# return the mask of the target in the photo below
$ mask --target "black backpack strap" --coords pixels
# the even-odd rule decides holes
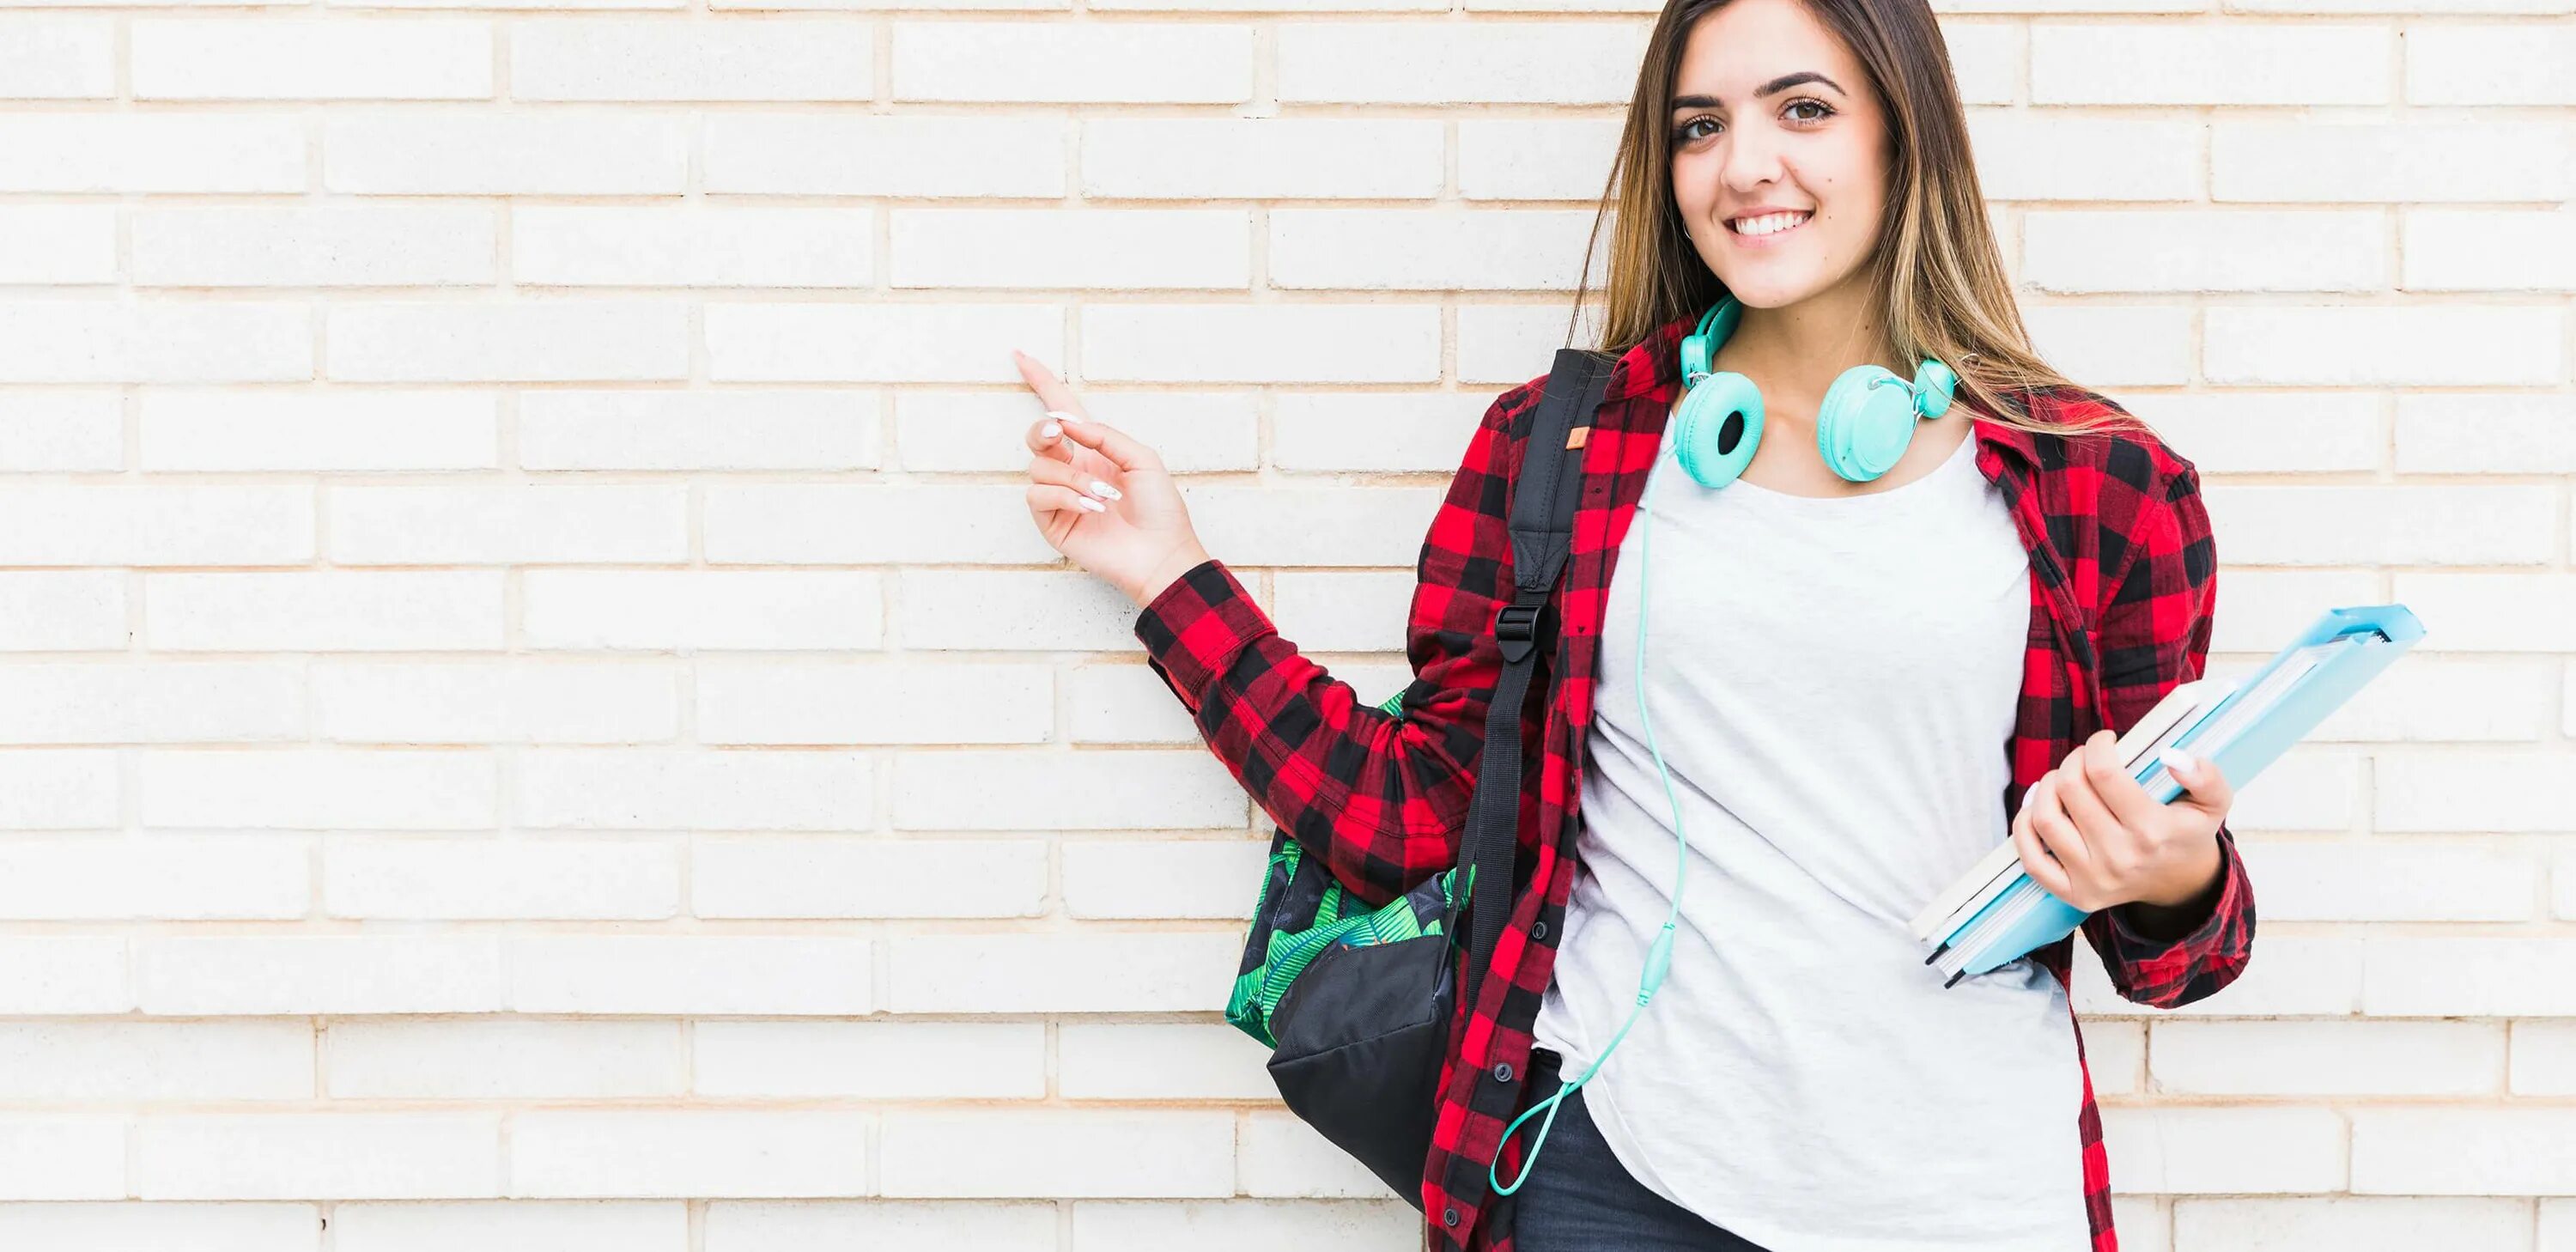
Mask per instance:
[[[1553,629],[1542,629],[1542,616],[1567,563],[1574,514],[1581,494],[1583,449],[1566,447],[1578,425],[1587,428],[1606,391],[1613,360],[1583,349],[1560,348],[1523,449],[1509,520],[1516,584],[1513,601],[1499,609],[1493,626],[1505,662],[1490,705],[1467,828],[1461,846],[1461,865],[1473,865],[1470,957],[1467,990],[1471,1000],[1499,942],[1509,904],[1516,848],[1524,745],[1521,724],[1529,684],[1541,646],[1552,642]]]

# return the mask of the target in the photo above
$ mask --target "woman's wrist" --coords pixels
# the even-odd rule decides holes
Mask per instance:
[[[1129,595],[1140,611],[1153,603],[1169,586],[1191,570],[1211,559],[1202,546],[1192,542],[1166,556],[1151,569],[1144,580]]]
[[[2213,843],[2210,860],[2214,866],[2198,889],[2186,899],[2160,904],[2144,897],[2118,906],[2132,929],[2152,939],[2171,940],[2189,934],[2206,922],[2225,888],[2228,874],[2224,855]]]

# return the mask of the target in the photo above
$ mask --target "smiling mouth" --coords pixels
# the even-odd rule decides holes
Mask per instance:
[[[1814,214],[1811,212],[1797,216],[1794,222],[1784,227],[1771,224],[1788,215],[1772,214],[1745,220],[1765,224],[1767,229],[1749,234],[1740,228],[1739,223],[1731,221],[1726,224],[1728,231],[1741,237],[1752,238],[1766,238],[1784,234],[1802,227],[1812,221]]]

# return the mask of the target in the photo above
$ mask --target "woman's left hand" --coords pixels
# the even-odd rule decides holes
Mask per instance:
[[[2103,729],[2032,786],[2010,828],[2023,867],[2040,886],[2073,907],[2090,912],[2133,901],[2156,907],[2177,907],[2199,898],[2215,879],[2222,864],[2215,836],[2233,803],[2233,787],[2203,759],[2192,757],[2173,774],[2186,791],[2169,803],[2156,803],[2115,758],[2115,735]]]

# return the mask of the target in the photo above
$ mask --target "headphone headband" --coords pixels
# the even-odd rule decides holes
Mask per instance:
[[[1718,346],[1730,337],[1741,316],[1741,305],[1730,293],[1703,314],[1694,333],[1683,340],[1681,351],[1683,382],[1686,389],[1695,385],[1713,371],[1713,358]]]

